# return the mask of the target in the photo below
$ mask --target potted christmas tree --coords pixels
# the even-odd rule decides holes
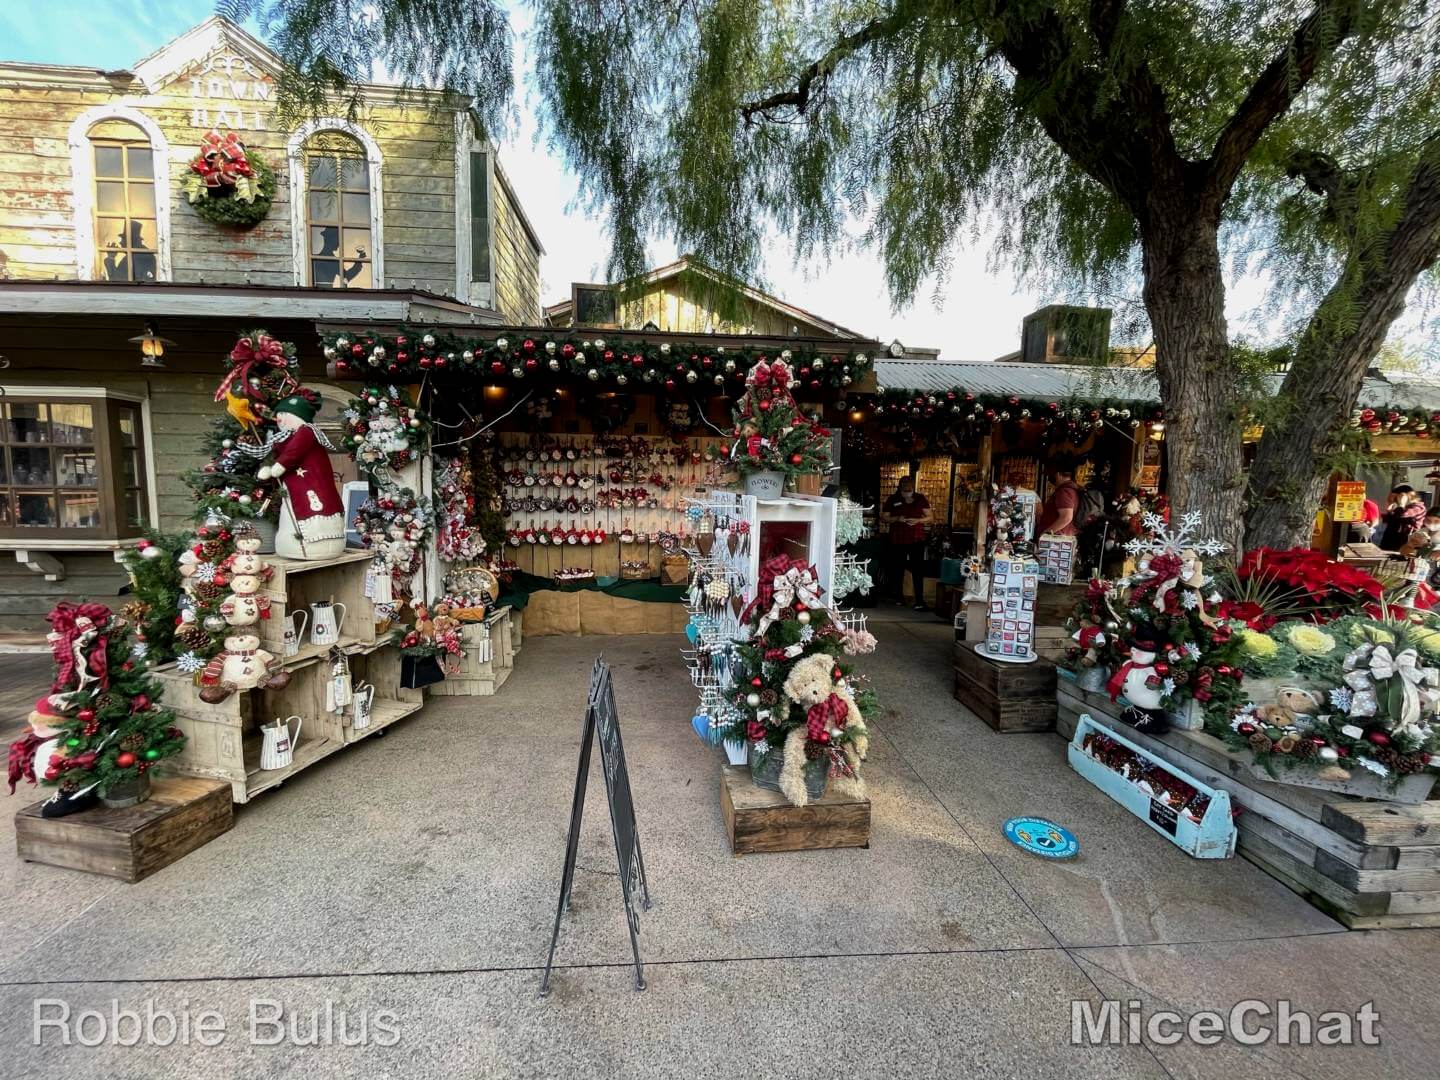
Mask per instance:
[[[782,495],[787,478],[799,490],[818,495],[821,477],[828,472],[831,463],[829,430],[803,416],[790,391],[792,375],[784,359],[772,362],[760,361],[747,373],[746,388],[734,413],[735,428],[729,457],[743,477],[746,493],[762,498],[775,498]]]
[[[149,769],[182,749],[186,736],[174,725],[173,713],[157,705],[162,689],[136,657],[129,625],[101,604],[61,602],[46,618],[53,628],[47,638],[55,658],[56,670],[50,693],[37,701],[28,733],[10,745],[9,777],[12,794],[18,780],[41,781],[58,789],[41,810],[44,817],[59,817],[90,808],[97,800],[112,808],[132,806],[149,798]]]
[[[867,631],[844,628],[823,603],[813,569],[804,560],[782,555],[767,560],[762,566],[756,596],[743,615],[750,631],[748,640],[737,646],[736,689],[731,699],[738,716],[721,735],[725,740],[749,740],[752,781],[760,786],[778,790],[796,807],[821,797],[829,786],[858,799],[865,791],[859,772],[869,741],[868,717],[878,711],[872,690],[861,688],[843,656],[873,651],[876,641]]]

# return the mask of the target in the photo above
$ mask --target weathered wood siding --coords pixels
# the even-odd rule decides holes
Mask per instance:
[[[638,329],[650,321],[663,331],[690,333],[747,333],[772,336],[789,336],[797,325],[803,334],[817,334],[817,329],[769,306],[748,299],[742,300],[735,318],[724,317],[721,313],[724,309],[716,294],[715,288],[701,276],[683,274],[651,284],[642,298],[625,306],[621,322],[626,328]]]
[[[507,320],[518,325],[531,326],[543,323],[539,295],[539,252],[521,218],[515,198],[508,185],[498,177],[493,188],[495,235],[492,239],[492,273],[496,289],[496,307]]]
[[[139,81],[62,68],[54,74],[0,70],[0,277],[21,280],[73,279],[78,276],[75,183],[68,132],[76,118],[96,105],[130,106],[156,124],[167,141],[172,281],[288,286],[296,283],[292,238],[292,202],[287,155],[288,132],[279,127],[273,103],[273,79],[237,78],[227,98],[196,97],[194,80],[210,57],[230,52],[223,44],[152,94]],[[450,296],[456,291],[456,190],[453,111],[442,111],[420,98],[401,100],[390,91],[376,89],[353,122],[377,142],[382,160],[382,235],[384,280],[375,287],[417,288]],[[262,156],[277,176],[277,193],[267,218],[251,230],[217,227],[193,212],[179,187],[218,104],[226,105],[249,152]],[[512,193],[498,183],[492,262],[500,294],[496,307],[518,323],[539,322],[539,253],[516,213]]]

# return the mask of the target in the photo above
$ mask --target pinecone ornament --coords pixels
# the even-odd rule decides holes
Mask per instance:
[[[121,749],[132,752],[137,752],[143,749],[145,744],[145,740],[144,736],[138,733],[133,733],[122,738],[119,743]]]
[[[1268,753],[1273,748],[1273,743],[1271,739],[1262,732],[1256,732],[1249,737],[1249,743],[1253,751],[1258,754]]]

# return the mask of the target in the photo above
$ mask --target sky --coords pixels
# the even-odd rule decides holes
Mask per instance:
[[[936,298],[935,282],[923,283],[913,304],[892,311],[878,258],[861,251],[827,263],[813,261],[797,268],[787,244],[778,239],[767,252],[764,286],[786,300],[886,343],[897,340],[907,346],[940,348],[943,360],[991,360],[1019,348],[1021,319],[1032,310],[1065,298],[1038,295],[1018,287],[1009,271],[987,268],[988,244],[982,239],[957,248],[951,274]],[[118,69],[128,67],[214,12],[214,0],[7,0],[0,8],[0,59]],[[571,281],[603,281],[608,245],[601,223],[576,208],[577,181],[537,138],[537,126],[524,82],[517,88],[518,126],[501,144],[501,159],[547,252],[542,261],[542,304],[568,298]],[[1262,295],[1259,281],[1235,282],[1227,304],[1234,330]],[[652,247],[652,266],[671,261],[676,254],[673,244],[659,242]],[[513,21],[524,50],[523,14]],[[529,69],[522,52],[514,66],[520,74]]]

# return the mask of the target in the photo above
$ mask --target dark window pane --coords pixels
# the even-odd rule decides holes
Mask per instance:
[[[338,221],[338,198],[334,192],[313,190],[309,194],[309,217],[312,222],[319,221]]]
[[[65,493],[60,496],[60,514],[59,523],[61,527],[76,528],[98,527],[100,523],[99,498],[95,495],[80,495]]]
[[[337,176],[335,159],[331,157],[318,156],[310,158],[309,185],[313,188],[335,188]]]
[[[331,225],[310,226],[310,238],[311,254],[318,257],[339,255],[339,227]]]
[[[142,526],[146,524],[146,517],[144,504],[141,491],[132,489],[126,492],[124,501],[127,526]]]
[[[132,280],[139,281],[155,281],[157,274],[157,259],[155,254],[151,253],[137,252],[131,256],[132,262]]]
[[[18,486],[49,486],[53,484],[50,451],[45,448],[28,448],[12,447],[11,452],[13,483]]]
[[[319,287],[332,287],[340,284],[340,265],[337,260],[321,259],[313,259],[311,263],[312,271],[312,285]]]
[[[91,405],[66,403],[49,406],[52,425],[51,441],[57,444],[93,443],[94,439],[93,411]]]
[[[128,167],[128,174],[131,178],[148,179],[153,178],[153,154],[149,145],[128,147],[126,151]]]
[[[121,454],[122,476],[126,486],[137,486],[140,482],[140,463],[139,450],[122,450]]]
[[[17,497],[18,517],[18,525],[23,526],[49,527],[54,526],[56,519],[55,498],[51,495],[20,493]]]
[[[368,225],[370,221],[370,201],[368,193],[345,193],[342,197],[343,220],[350,224]]]
[[[97,486],[96,464],[94,451],[88,447],[83,449],[59,449],[55,451],[58,473],[58,485],[62,487],[83,487],[88,488]]]
[[[368,191],[368,164],[364,158],[345,157],[340,159],[340,185],[343,189],[351,191]]]
[[[472,153],[470,155],[470,202],[472,257],[471,280],[477,282],[488,282],[491,276],[490,261],[489,194],[489,173],[485,153]]]
[[[118,411],[118,420],[121,436],[121,445],[128,447],[134,447],[138,445],[137,439],[138,433],[138,411],[132,408],[122,407]]]
[[[115,146],[96,145],[94,149],[95,157],[95,173],[97,177],[121,177],[123,173],[123,149]]]
[[[96,203],[97,211],[102,214],[117,214],[122,215],[126,213],[125,190],[126,185],[122,182],[96,182]]]
[[[9,483],[8,452],[2,447],[0,447],[0,487]],[[6,495],[0,492],[0,500],[6,499]]]
[[[345,263],[344,275],[346,287],[363,288],[372,288],[371,264],[367,262],[351,262]]]
[[[12,402],[9,406],[9,416],[7,430],[7,441],[11,443],[38,443],[48,441],[49,406],[43,403],[27,402]]]

